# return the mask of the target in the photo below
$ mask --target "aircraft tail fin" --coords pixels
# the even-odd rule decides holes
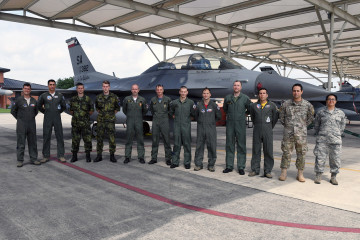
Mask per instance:
[[[66,41],[68,47],[71,60],[74,73],[74,82],[85,81],[87,78],[87,73],[94,72],[95,72],[95,70],[93,66],[87,56],[76,37],[74,37],[67,40]]]

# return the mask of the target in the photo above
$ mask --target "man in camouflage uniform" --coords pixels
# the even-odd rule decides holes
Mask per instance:
[[[280,122],[284,127],[283,138],[281,146],[283,153],[280,168],[281,166],[281,174],[279,178],[280,181],[285,181],[287,177],[287,170],[290,166],[292,152],[295,146],[297,157],[296,162],[296,166],[298,170],[297,178],[296,179],[300,182],[305,182],[305,179],[303,175],[303,172],[305,164],[305,155],[308,149],[307,146],[307,127],[314,119],[314,109],[312,104],[302,98],[303,88],[301,84],[294,84],[292,88],[293,99],[285,101],[282,105],[280,109]]]
[[[334,185],[338,185],[336,178],[338,172],[341,164],[340,157],[342,142],[341,136],[344,131],[346,123],[346,117],[343,111],[335,107],[337,96],[333,94],[329,94],[326,98],[326,107],[322,109],[316,114],[314,126],[315,132],[317,136],[316,145],[314,149],[315,161],[315,170],[316,174],[315,183],[320,185],[321,181],[321,176],[324,171],[324,166],[327,158],[329,157],[331,177],[330,182]]]
[[[187,98],[188,90],[186,86],[181,86],[179,93],[181,98],[171,101],[170,114],[174,119],[174,146],[173,150],[174,154],[170,168],[175,168],[179,166],[179,162],[181,147],[182,144],[184,148],[184,165],[186,169],[190,169],[191,165],[191,117],[194,116],[195,109],[196,107],[191,99]]]
[[[261,144],[263,145],[264,159],[264,176],[268,178],[272,178],[271,172],[273,168],[274,163],[273,150],[273,129],[278,119],[278,114],[276,105],[272,102],[268,101],[268,96],[267,89],[261,88],[258,92],[259,99],[256,103],[252,103],[250,109],[250,115],[254,125],[253,130],[252,159],[251,160],[251,171],[248,176],[253,177],[251,176],[259,175],[260,170],[261,154]]]
[[[152,125],[152,143],[151,160],[148,164],[153,164],[157,162],[157,158],[160,136],[160,134],[164,142],[165,158],[167,165],[171,165],[172,152],[171,149],[169,133],[169,117],[170,105],[171,99],[164,95],[164,89],[162,85],[156,85],[156,92],[157,96],[153,97],[150,102],[150,110],[152,114],[153,118]]]
[[[50,79],[48,83],[49,92],[41,94],[38,100],[37,104],[38,110],[44,114],[43,127],[43,159],[39,162],[45,163],[49,160],[50,154],[50,146],[51,142],[52,128],[54,128],[57,142],[57,155],[58,159],[62,162],[66,162],[64,155],[64,146],[63,131],[61,117],[61,113],[66,109],[66,105],[64,97],[61,93],[55,92],[56,86],[55,80]]]
[[[71,121],[72,129],[72,151],[73,155],[71,161],[71,162],[75,162],[78,160],[77,155],[79,148],[81,138],[83,138],[86,155],[86,162],[91,162],[90,153],[92,149],[92,139],[90,125],[90,116],[94,111],[94,107],[92,102],[89,96],[84,95],[84,85],[81,83],[77,83],[76,86],[77,95],[71,98],[70,103],[70,108],[69,110],[72,116],[72,123]]]
[[[148,110],[147,104],[145,99],[138,94],[140,90],[138,84],[133,84],[131,88],[132,95],[125,97],[123,101],[123,111],[127,118],[126,121],[126,135],[127,139],[125,147],[125,156],[124,165],[130,162],[132,149],[133,139],[136,135],[137,143],[137,149],[139,162],[144,165],[145,161],[144,159],[145,151],[144,147],[143,130],[143,117]]]
[[[30,159],[31,164],[38,165],[42,164],[37,160],[38,155],[37,148],[36,125],[35,117],[39,113],[36,104],[36,100],[30,96],[31,90],[31,85],[28,83],[23,83],[23,96],[18,97],[15,102],[11,109],[11,113],[17,120],[16,130],[17,138],[17,167],[21,167],[23,166],[26,138],[28,143],[28,148]]]
[[[246,112],[249,112],[251,102],[248,96],[242,93],[241,94],[242,85],[240,81],[235,81],[233,85],[234,94],[230,94],[225,97],[224,102],[223,109],[227,116],[226,123],[226,167],[223,171],[223,173],[228,173],[233,171],[234,163],[235,143],[237,147],[237,167],[240,175],[244,175],[246,171],[244,171],[246,164]]]
[[[202,96],[203,97],[202,101],[197,104],[195,111],[195,118],[197,121],[197,137],[195,157],[195,166],[194,170],[197,171],[201,170],[203,168],[204,148],[206,142],[208,153],[208,169],[211,173],[215,171],[215,164],[217,156],[216,151],[217,142],[216,121],[219,121],[221,118],[221,113],[220,109],[215,102],[210,99],[211,95],[210,89],[206,88],[203,89]]]
[[[97,95],[95,103],[96,111],[98,112],[97,121],[97,156],[94,162],[98,162],[102,161],[103,143],[104,136],[106,131],[109,138],[109,143],[110,161],[115,163],[117,161],[114,154],[116,150],[115,135],[115,131],[116,113],[120,110],[119,99],[115,94],[110,92],[110,81],[103,81],[102,85],[103,93]]]

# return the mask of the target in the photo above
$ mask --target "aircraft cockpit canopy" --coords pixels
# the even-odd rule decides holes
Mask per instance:
[[[143,73],[147,73],[159,70],[177,70],[181,69],[186,70],[215,70],[238,69],[243,69],[244,67],[240,64],[232,59],[225,56],[219,56],[213,55],[209,53],[194,53],[196,54],[184,55],[168,59],[153,66],[148,69]]]

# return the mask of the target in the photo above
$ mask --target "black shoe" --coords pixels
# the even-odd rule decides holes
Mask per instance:
[[[153,164],[157,163],[157,160],[153,159],[149,162],[147,163],[149,164]]]
[[[175,168],[179,166],[180,165],[171,164],[170,168]]]
[[[102,154],[98,154],[94,161],[94,162],[98,162],[102,161]]]
[[[123,163],[126,164],[130,162],[130,159],[128,158],[126,158]]]
[[[171,164],[171,160],[166,160],[166,165],[170,166]]]
[[[91,162],[90,152],[86,152],[86,162]]]
[[[185,169],[190,169],[191,165],[190,164],[186,164],[185,167]]]
[[[78,161],[77,154],[78,153],[73,152],[72,158],[71,158],[70,162],[73,162],[71,163]]]
[[[223,170],[223,173],[228,173],[233,171],[233,169],[231,169],[227,168]]]
[[[244,169],[239,169],[239,174],[241,175],[245,175],[245,173]]]
[[[114,163],[118,162],[117,161],[117,160],[114,155],[114,153],[113,153],[111,154],[110,155],[110,161]]]
[[[143,158],[139,158],[139,162],[142,164],[145,164],[145,160]]]

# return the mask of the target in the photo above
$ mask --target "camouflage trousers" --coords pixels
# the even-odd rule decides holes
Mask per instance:
[[[338,173],[341,165],[340,155],[341,153],[341,144],[330,144],[325,142],[321,142],[317,141],[313,153],[314,151],[315,159],[315,165],[314,169],[316,173],[323,173],[324,171],[325,163],[327,159],[328,158],[329,158],[330,168],[330,172],[333,173]]]
[[[286,169],[290,167],[291,157],[292,152],[295,146],[295,148],[297,157],[296,160],[296,168],[299,170],[303,170],[305,165],[305,156],[308,149],[307,144],[306,136],[301,136],[293,135],[291,136],[287,136],[283,138],[281,145],[281,149],[283,152],[280,168],[284,168]]]
[[[79,147],[81,139],[82,138],[84,142],[84,147],[86,152],[88,152],[92,151],[92,139],[90,125],[88,124],[83,125],[85,126],[72,126],[71,135],[72,133],[72,152],[76,153],[79,151]]]
[[[101,154],[103,151],[103,139],[106,132],[109,138],[109,150],[110,154],[111,154],[115,153],[116,149],[115,136],[115,123],[113,122],[98,122],[97,125],[97,154]]]

